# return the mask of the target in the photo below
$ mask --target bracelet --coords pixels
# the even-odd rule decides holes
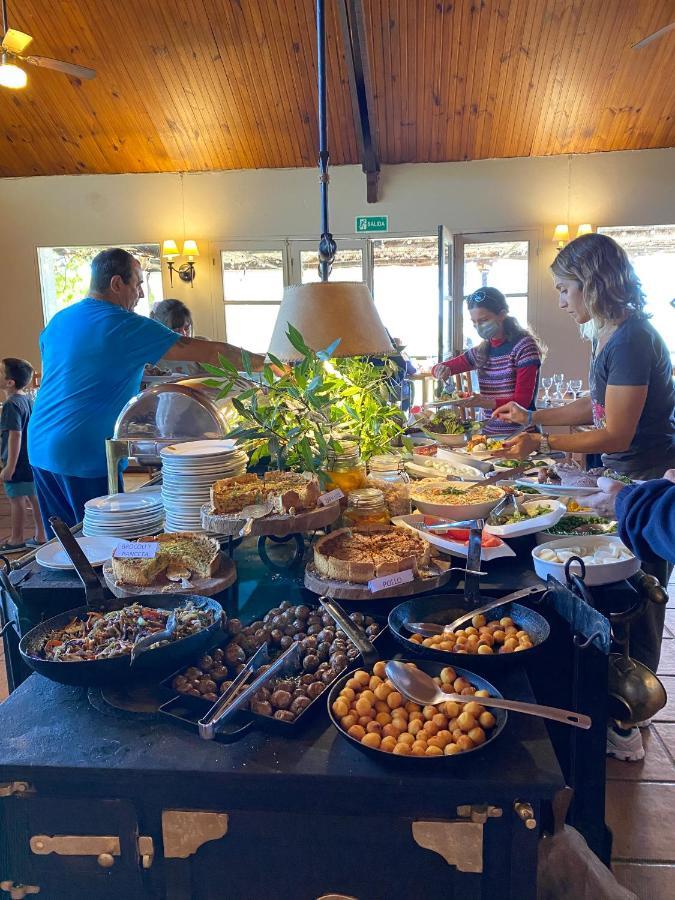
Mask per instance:
[[[528,410],[527,415],[527,427],[531,426],[532,424],[533,414],[534,414],[532,410]]]

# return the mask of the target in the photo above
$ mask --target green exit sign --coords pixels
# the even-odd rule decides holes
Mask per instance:
[[[384,216],[357,216],[355,220],[355,230],[357,233],[372,232],[388,232],[388,216]]]

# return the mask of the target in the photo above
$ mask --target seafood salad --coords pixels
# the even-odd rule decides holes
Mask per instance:
[[[62,662],[75,662],[107,659],[130,654],[135,642],[139,639],[164,630],[170,614],[168,610],[147,607],[138,602],[119,610],[104,613],[92,611],[88,613],[86,619],[75,618],[64,628],[52,631],[47,636],[42,648],[42,654],[45,659]],[[212,611],[199,608],[190,600],[176,610],[176,628],[171,640],[176,640],[187,637],[208,627],[213,623]],[[161,640],[158,644],[165,644],[168,640]]]

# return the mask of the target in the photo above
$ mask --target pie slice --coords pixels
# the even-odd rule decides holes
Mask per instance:
[[[199,533],[181,532],[179,533],[165,533],[154,536],[145,536],[137,539],[137,543],[151,542],[159,544],[156,556],[152,558],[118,558],[113,554],[111,561],[113,575],[118,583],[144,587],[152,585],[163,572],[173,574],[178,571],[188,574],[192,573],[201,577],[210,577],[218,573],[221,558],[219,544],[213,539]]]
[[[429,565],[431,546],[411,531],[399,529],[392,526],[385,532],[358,532],[345,528],[331,533],[319,539],[314,546],[314,565],[321,576],[333,580],[364,584],[376,577],[395,574],[410,569],[417,575],[420,568]]]

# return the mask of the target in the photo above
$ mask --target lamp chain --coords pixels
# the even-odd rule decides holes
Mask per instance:
[[[325,0],[317,0],[316,9],[317,42],[318,52],[318,102],[319,124],[319,176],[321,195],[321,236],[318,250],[319,260],[319,275],[322,282],[326,282],[331,271],[337,248],[335,240],[329,230],[328,195],[328,188],[330,177],[328,172],[329,160],[329,153],[327,145],[326,55],[325,38]]]

